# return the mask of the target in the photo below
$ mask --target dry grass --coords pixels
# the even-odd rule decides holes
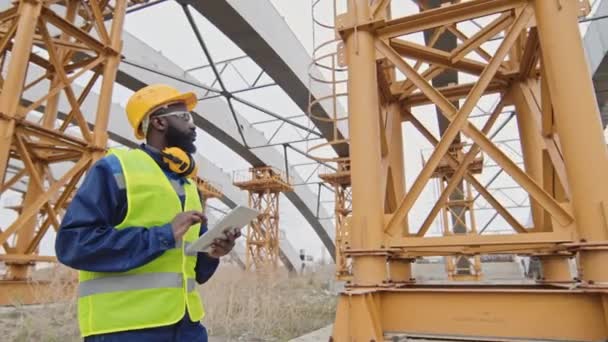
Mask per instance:
[[[210,282],[201,288],[207,314],[203,322],[212,336],[220,336],[229,341],[286,341],[292,338],[320,328],[332,322],[335,310],[335,296],[330,293],[328,280],[331,279],[331,270],[323,270],[312,274],[290,278],[285,274],[265,275],[247,274],[229,265],[223,265]],[[76,305],[72,291],[67,292],[70,271],[60,267],[52,272],[52,293],[41,294],[41,298],[49,299],[55,303],[36,306],[23,306],[16,303],[13,308],[0,308],[0,341],[59,341],[63,342],[80,341],[76,313]]]
[[[266,275],[246,274],[233,268],[226,267],[201,289],[208,315],[203,322],[213,336],[225,336],[234,340],[249,341],[285,341],[325,326],[332,322],[335,314],[335,298],[330,291],[331,270],[323,270],[312,274],[291,278],[284,274]]]
[[[49,291],[42,292],[37,294],[39,301],[53,303],[30,306],[25,306],[15,302],[12,308],[0,308],[0,340],[20,342],[40,341],[51,342],[59,341],[63,342],[80,341],[76,312],[76,302],[74,295],[73,279],[75,279],[75,272],[64,267],[56,267],[51,270],[36,274],[34,279],[39,280],[50,279]]]

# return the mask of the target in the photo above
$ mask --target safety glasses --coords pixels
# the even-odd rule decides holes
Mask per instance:
[[[168,113],[164,114],[154,115],[150,118],[156,118],[172,116],[176,116],[181,119],[189,123],[193,123],[193,118],[191,112],[187,111],[177,111]]]

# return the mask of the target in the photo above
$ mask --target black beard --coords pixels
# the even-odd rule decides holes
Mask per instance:
[[[166,134],[166,139],[168,146],[181,148],[181,149],[190,154],[194,154],[196,151],[196,147],[193,141],[190,136],[179,131],[173,126],[169,124]]]

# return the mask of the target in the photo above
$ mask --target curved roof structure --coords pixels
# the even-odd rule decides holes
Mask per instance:
[[[309,82],[309,68],[312,63],[311,57],[289,26],[269,0],[248,1],[244,0],[218,0],[213,2],[207,1],[185,1],[189,4],[212,23],[240,48],[270,76],[303,111],[307,113],[309,102],[309,93],[314,98],[328,94],[328,89],[321,84]],[[331,109],[323,102],[312,109],[315,116],[329,119],[331,115]],[[333,125],[323,121],[313,120],[320,132],[327,138],[332,136]],[[337,124],[340,138],[348,136],[348,127],[345,121],[341,121]],[[346,145],[333,146],[339,156],[348,156],[348,150]],[[310,71],[320,77],[321,72],[314,66]],[[338,109],[339,113],[344,110]]]

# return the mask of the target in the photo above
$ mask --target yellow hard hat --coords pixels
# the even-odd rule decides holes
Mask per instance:
[[[145,139],[145,133],[142,131],[141,124],[145,117],[153,111],[167,104],[183,102],[189,111],[193,110],[196,107],[198,100],[195,94],[191,92],[181,93],[176,89],[167,85],[158,84],[147,86],[139,90],[132,95],[127,104],[126,109],[128,119],[134,130],[136,138],[141,139]]]

